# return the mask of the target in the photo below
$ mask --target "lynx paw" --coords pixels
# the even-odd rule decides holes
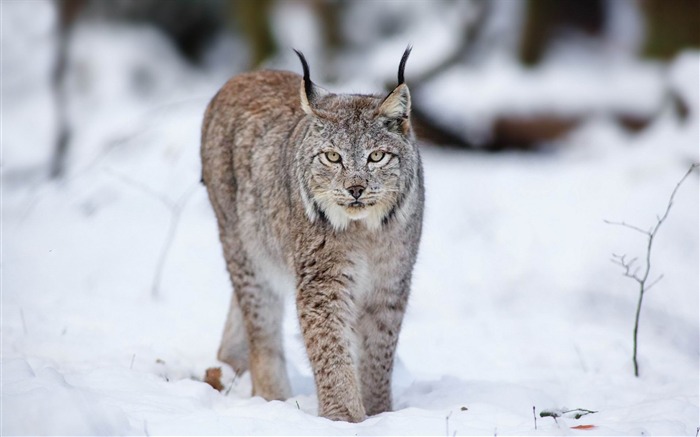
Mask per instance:
[[[252,395],[261,397],[268,401],[277,400],[283,401],[291,397],[291,391],[287,383],[283,383],[273,384],[268,381],[260,382],[253,381],[253,390]]]
[[[365,410],[360,401],[356,402],[352,402],[347,405],[339,405],[335,404],[331,405],[321,406],[320,412],[320,416],[336,421],[343,421],[355,423],[362,422],[366,417]]]

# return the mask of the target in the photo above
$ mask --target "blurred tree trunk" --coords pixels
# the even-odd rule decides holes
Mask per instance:
[[[91,19],[99,18],[114,22],[122,22],[148,24],[156,27],[167,35],[186,58],[195,63],[199,62],[208,44],[218,31],[224,27],[228,4],[220,0],[171,0],[167,1],[159,0],[85,0],[87,6],[85,15]]]
[[[538,63],[544,51],[552,22],[552,0],[532,0],[527,2],[523,32],[521,39],[520,58],[522,63],[526,65],[533,65]]]
[[[556,32],[562,29],[575,29],[589,35],[601,35],[605,25],[605,9],[604,0],[528,0],[526,8],[526,13],[523,33],[521,41],[520,54],[521,62],[526,65],[535,65],[540,61],[552,39],[556,36]]]
[[[642,8],[645,15],[647,31],[647,38],[644,50],[644,55],[649,57],[665,59],[671,59],[678,51],[688,47],[700,48],[700,2],[696,0],[642,0]]]
[[[346,46],[341,29],[341,21],[343,10],[343,0],[313,0],[311,4],[315,15],[320,22],[322,35],[325,65],[324,72],[324,80],[328,82],[334,82],[338,80],[338,73],[336,69],[336,55]]]
[[[251,67],[257,67],[277,51],[277,47],[271,29],[269,15],[275,0],[237,0],[233,2],[233,12],[238,23],[242,31],[248,42],[251,52]]]
[[[67,66],[68,48],[68,40],[71,27],[78,15],[85,5],[85,0],[59,0],[57,4],[58,14],[56,58],[52,78],[57,124],[57,134],[54,152],[50,162],[49,175],[52,179],[59,178],[64,174],[70,136],[70,131],[67,116],[65,84],[65,78]]]

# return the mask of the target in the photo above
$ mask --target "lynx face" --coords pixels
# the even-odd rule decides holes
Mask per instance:
[[[312,221],[322,214],[336,230],[344,230],[351,221],[361,221],[370,229],[377,229],[396,212],[402,200],[402,193],[406,193],[416,175],[419,164],[408,119],[410,108],[410,95],[406,84],[399,85],[387,98],[359,95],[333,95],[310,82],[310,90],[303,85],[300,93],[302,107],[312,123],[297,157],[302,165],[307,165],[300,182],[307,214]]]
[[[315,145],[310,148],[310,163],[305,184],[311,206],[317,211],[321,211],[334,227],[339,230],[346,228],[350,221],[361,220],[371,229],[377,229],[398,205],[400,198],[399,194],[405,190],[406,182],[416,170],[406,166],[412,162],[405,157],[411,152],[409,143],[403,132],[391,127],[391,121],[376,113],[381,100],[368,97],[355,97],[359,99],[373,101],[376,109],[369,108],[359,115],[362,119],[359,130],[357,117],[351,130],[337,120],[317,118],[314,129],[304,142]],[[343,112],[333,114],[335,119],[350,115]]]

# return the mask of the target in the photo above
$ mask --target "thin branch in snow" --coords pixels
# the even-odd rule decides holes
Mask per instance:
[[[225,394],[227,397],[234,386],[237,381],[239,375],[236,373],[234,373],[233,379],[232,379],[228,389],[226,390]]]
[[[647,292],[663,278],[663,274],[650,282],[648,280],[652,266],[651,259],[652,249],[654,240],[661,226],[667,218],[674,202],[677,191],[686,179],[700,164],[694,163],[690,167],[674,188],[669,198],[668,203],[664,212],[661,216],[656,216],[656,223],[650,230],[646,231],[637,226],[631,225],[623,221],[619,222],[604,220],[607,224],[620,226],[644,234],[647,240],[646,251],[643,267],[633,267],[638,258],[628,260],[626,255],[621,255],[613,254],[611,261],[620,266],[623,270],[623,276],[627,277],[637,282],[639,289],[639,294],[635,316],[635,320],[633,332],[633,357],[634,373],[637,378],[639,375],[639,370],[637,358],[639,321],[644,294]],[[640,269],[643,269],[643,274],[639,275]]]
[[[130,370],[133,370],[133,367],[135,359],[136,354],[134,353],[132,356],[130,366]]]
[[[144,183],[114,170],[106,167],[105,172],[111,176],[128,185],[159,201],[169,209],[174,208],[176,203],[174,202],[168,197],[162,193],[152,189],[151,187]]]
[[[574,420],[575,419],[579,419],[584,416],[590,414],[594,414],[598,412],[596,411],[586,409],[578,408],[577,408],[575,409],[569,410],[562,412],[562,415],[566,414],[570,414],[573,413]]]
[[[653,281],[647,286],[645,291],[647,292],[662,279],[663,279],[664,275],[662,273],[658,278]]]
[[[563,409],[558,409],[542,410],[540,413],[540,417],[552,417],[556,424],[561,427],[557,418],[564,417],[572,418],[577,420],[584,416],[597,413],[596,411],[580,408],[571,409],[569,410],[562,408]]]
[[[165,238],[158,257],[154,276],[151,287],[151,296],[155,299],[159,297],[161,280],[165,264],[177,231],[182,212],[191,196],[199,186],[199,182],[195,183],[178,198],[174,201],[164,194],[155,190],[143,183],[111,169],[106,169],[107,173],[128,185],[157,200],[167,208],[170,213],[169,222]]]
[[[450,411],[448,415],[445,418],[445,433],[446,437],[449,437],[449,421],[451,414],[452,416],[452,411]]]
[[[639,282],[642,280],[637,275],[639,268],[638,266],[633,273],[631,270],[634,264],[637,260],[637,257],[630,260],[626,259],[627,255],[622,255],[612,254],[612,262],[620,266],[624,269],[623,275],[630,278],[635,280],[635,281]]]
[[[28,331],[25,318],[23,309],[21,307],[20,309],[20,314],[23,330],[24,334],[27,335],[28,333]]]
[[[159,294],[160,284],[164,266],[177,230],[181,216],[181,214],[187,202],[196,189],[200,186],[198,182],[190,187],[176,202],[170,210],[171,214],[170,223],[166,239],[162,247],[151,289],[153,298],[157,298]]]
[[[536,408],[534,405],[532,408],[534,423],[534,427],[536,431],[537,429],[537,423],[536,412]]]
[[[652,231],[650,230],[644,230],[638,227],[629,224],[623,221],[614,221],[604,220],[605,223],[611,225],[621,226],[636,231],[645,235],[647,235]]]

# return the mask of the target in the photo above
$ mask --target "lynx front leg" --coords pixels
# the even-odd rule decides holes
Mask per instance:
[[[360,371],[363,400],[367,415],[375,415],[392,409],[391,379],[393,367],[395,351],[407,300],[409,287],[407,283],[402,283],[400,287],[379,288],[363,303],[358,322],[358,328],[361,340]]]
[[[365,412],[362,402],[358,375],[351,351],[355,343],[354,323],[352,307],[353,303],[347,289],[346,278],[334,271],[331,263],[322,268],[314,261],[302,269],[297,297],[298,313],[308,355],[313,369],[319,402],[319,415],[334,420],[357,422],[364,420]]]

